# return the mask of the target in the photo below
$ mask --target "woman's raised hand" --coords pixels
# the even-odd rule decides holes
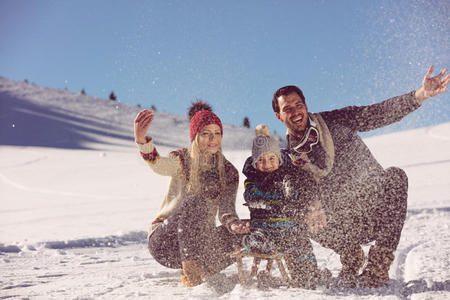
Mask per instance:
[[[147,142],[146,138],[146,134],[149,127],[154,118],[154,114],[152,110],[145,109],[138,113],[138,114],[135,119],[134,124],[134,132],[135,142],[140,144],[144,144]]]

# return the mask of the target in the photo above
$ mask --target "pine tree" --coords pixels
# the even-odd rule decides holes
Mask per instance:
[[[248,117],[245,117],[243,121],[243,126],[247,128],[250,128],[250,122]]]
[[[113,91],[112,91],[109,96],[109,99],[112,101],[116,101],[117,99],[117,98]]]

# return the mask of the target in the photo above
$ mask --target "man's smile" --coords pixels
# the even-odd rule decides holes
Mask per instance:
[[[301,124],[303,120],[303,115],[299,115],[301,116],[298,116],[292,119],[292,122],[296,124]]]

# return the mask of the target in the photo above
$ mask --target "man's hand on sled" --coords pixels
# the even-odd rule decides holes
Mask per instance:
[[[450,74],[444,77],[448,69],[444,69],[441,73],[434,77],[430,77],[435,67],[430,66],[424,78],[422,83],[422,87],[415,91],[415,96],[421,105],[428,98],[436,96],[445,92],[450,81]]]
[[[305,215],[305,222],[308,227],[308,231],[312,233],[316,233],[318,232],[327,225],[327,218],[324,210],[322,205],[320,201],[315,201],[309,206],[308,211]]]
[[[232,223],[230,227],[233,232],[239,234],[245,234],[250,232],[250,225],[249,221],[246,221],[242,220],[240,221],[239,221]]]
[[[140,144],[144,144],[147,143],[146,136],[147,131],[150,125],[154,118],[154,114],[152,110],[145,109],[138,113],[138,114],[134,122],[134,132],[135,142]]]

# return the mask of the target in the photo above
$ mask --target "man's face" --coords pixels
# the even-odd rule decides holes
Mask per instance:
[[[294,92],[287,95],[283,95],[278,98],[278,102],[280,109],[280,113],[275,113],[277,118],[282,122],[283,122],[288,129],[288,133],[297,136],[301,137],[308,123],[308,112],[306,104],[305,104],[297,93]]]

